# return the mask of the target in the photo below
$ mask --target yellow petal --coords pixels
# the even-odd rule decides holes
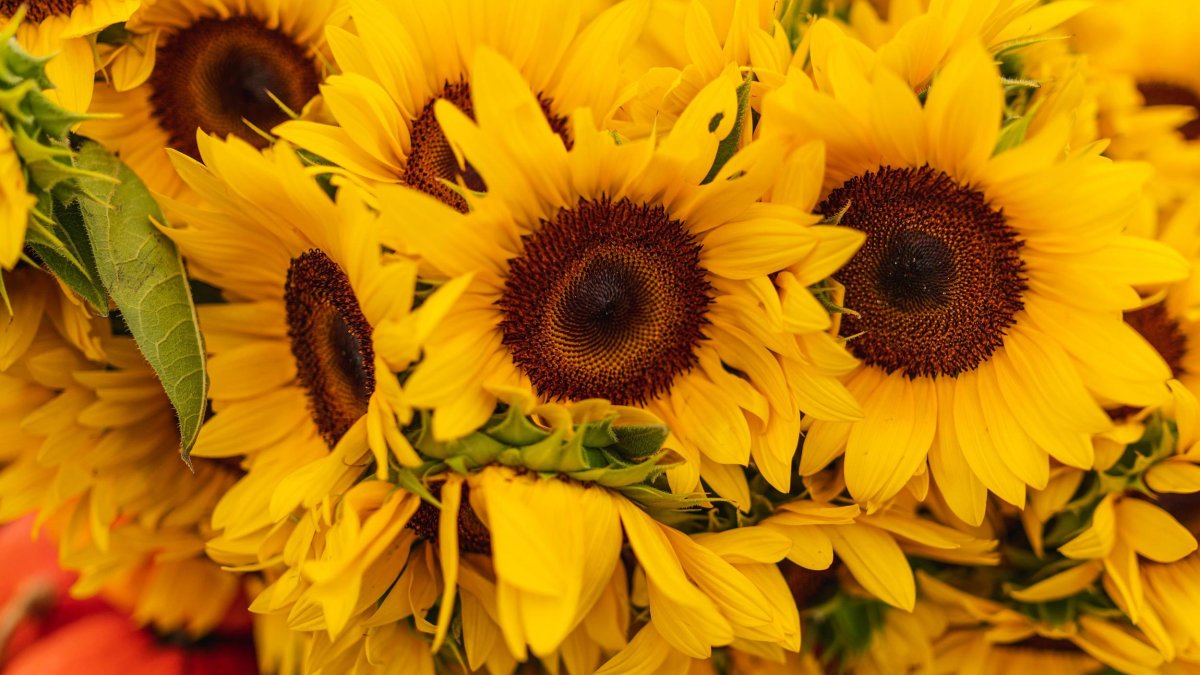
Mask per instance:
[[[1116,506],[1116,521],[1119,534],[1136,552],[1149,559],[1161,563],[1174,562],[1197,550],[1197,541],[1193,535],[1165,510],[1149,502],[1137,499],[1124,499]]]
[[[1080,565],[1075,566],[1029,586],[1023,589],[1010,591],[1009,596],[1018,601],[1030,603],[1037,603],[1050,601],[1073,596],[1091,586],[1103,571],[1103,567],[1098,561],[1091,561]]]
[[[1059,548],[1060,553],[1069,558],[1076,559],[1091,559],[1103,557],[1112,549],[1116,536],[1116,523],[1113,496],[1109,495],[1097,505],[1092,517],[1092,521],[1088,528]]]
[[[901,549],[891,536],[884,532],[868,526],[853,525],[824,528],[833,543],[835,552],[858,582],[869,592],[890,605],[911,612],[915,603],[915,584],[912,571]]]

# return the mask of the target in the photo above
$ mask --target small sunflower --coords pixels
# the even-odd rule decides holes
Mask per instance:
[[[16,39],[24,48],[37,57],[53,57],[46,66],[46,74],[56,87],[45,93],[51,100],[66,109],[78,113],[87,112],[92,99],[97,65],[94,56],[94,36],[108,27],[126,21],[141,4],[140,0],[1,0],[0,5],[0,24],[6,23],[20,8],[25,7],[25,18],[16,30]]]
[[[1102,98],[1101,119],[1107,134],[1113,137],[1113,151],[1117,157],[1147,159],[1166,172],[1186,174],[1193,184],[1200,176],[1196,168],[1200,150],[1194,142],[1200,138],[1200,58],[1195,49],[1196,40],[1200,37],[1200,18],[1186,5],[1158,0],[1102,0],[1069,24],[1073,46],[1087,56],[1096,76],[1109,90],[1126,94],[1122,99],[1108,93]]]
[[[447,657],[443,643],[454,643],[470,667],[505,672],[534,657],[547,664],[564,663],[570,673],[592,673],[604,657],[625,648],[631,617],[649,612],[666,642],[689,658],[708,658],[713,648],[737,640],[796,652],[801,641],[795,607],[786,602],[786,585],[774,564],[787,552],[787,538],[764,530],[690,536],[659,521],[649,512],[676,499],[642,482],[663,473],[656,465],[663,452],[644,447],[635,460],[623,438],[667,437],[662,423],[643,412],[594,400],[569,405],[541,404],[525,393],[506,392],[506,409],[468,439],[439,444],[423,426],[413,444],[429,460],[417,468],[398,471],[399,483],[368,479],[333,497],[324,486],[354,481],[364,473],[367,454],[343,454],[344,445],[329,458],[288,478],[277,490],[271,507],[276,519],[290,519],[298,506],[302,513],[285,552],[286,573],[255,601],[255,611],[286,614],[293,629],[313,633],[314,668],[346,668],[373,658],[374,644],[418,644],[420,650],[403,649],[427,668]],[[613,462],[618,463],[588,468],[592,461]],[[526,410],[549,426],[535,425]]]
[[[1164,245],[1121,233],[1135,209],[1146,174],[1144,167],[1107,161],[1092,147],[1064,154],[1070,123],[1066,117],[1053,118],[1022,143],[998,148],[1003,94],[995,64],[978,43],[960,50],[933,81],[924,104],[907,84],[885,68],[870,68],[871,61],[828,29],[831,44],[814,53],[814,71],[839,73],[833,92],[819,90],[799,75],[767,101],[762,124],[827,146],[827,169],[820,212],[866,233],[866,244],[835,277],[846,289],[840,330],[862,365],[846,379],[865,411],[861,423],[812,422],[801,457],[801,474],[813,473],[845,451],[846,483],[855,498],[873,505],[897,493],[928,461],[932,475],[954,513],[970,524],[982,522],[988,489],[1013,505],[1024,505],[1026,485],[1046,486],[1052,457],[1068,465],[1089,469],[1094,461],[1091,435],[1112,427],[1100,404],[1155,405],[1168,398],[1169,366],[1119,314],[1142,304],[1134,288],[1169,283],[1187,276],[1187,261]]]
[[[95,320],[90,334],[97,337],[103,358],[89,357],[56,327],[53,313],[34,313],[36,332],[19,359],[0,374],[4,405],[0,407],[0,429],[5,440],[0,462],[0,519],[11,520],[34,511],[57,540],[62,564],[80,574],[73,591],[84,598],[99,594],[130,609],[135,619],[167,631],[183,630],[194,636],[206,634],[223,620],[239,591],[238,577],[223,572],[203,555],[208,519],[220,495],[233,484],[237,476],[222,464],[198,460],[193,474],[178,459],[179,434],[176,419],[159,381],[130,338],[110,334],[107,320]],[[33,294],[23,287],[14,301]]]
[[[113,150],[156,192],[176,198],[185,188],[168,159],[167,147],[198,159],[197,132],[235,136],[260,148],[268,145],[270,129],[288,118],[290,111],[301,111],[316,94],[326,66],[325,27],[345,20],[341,0],[232,1],[162,0],[141,6],[124,25],[130,40],[109,56],[110,84],[98,86],[92,112],[115,115],[115,119],[95,120],[81,129]]]
[[[267,507],[275,484],[298,467],[326,456],[344,437],[370,444],[385,471],[390,453],[398,453],[402,464],[412,463],[411,450],[394,429],[409,422],[411,414],[394,375],[418,354],[413,340],[429,329],[409,312],[415,294],[415,265],[381,253],[377,219],[355,191],[344,187],[332,201],[289,146],[282,144],[263,154],[237,137],[224,141],[200,135],[198,148],[205,165],[176,152],[176,170],[195,193],[195,203],[169,202],[167,207],[175,227],[165,229],[186,259],[192,276],[217,288],[226,302],[199,306],[198,313],[208,352],[213,416],[202,427],[192,456],[240,462],[248,473],[224,495],[213,516],[213,526],[222,534],[208,545],[215,558],[236,565],[258,562],[262,538],[272,526]],[[374,331],[383,324],[393,325],[392,338],[381,344]],[[439,306],[436,292],[425,307]]]
[[[849,11],[848,24],[851,33],[869,48],[878,51],[880,62],[918,90],[926,88],[937,73],[959,49],[977,40],[994,54],[1020,44],[1034,41],[1087,8],[1090,3],[1071,0],[1043,3],[1038,0],[987,0],[980,2],[965,2],[953,0],[900,0],[888,3],[886,14],[881,14],[876,3],[860,0],[854,0]]]
[[[650,3],[643,0],[621,1],[586,23],[581,16],[581,3],[550,0],[453,0],[435,3],[408,1],[388,4],[377,0],[351,0],[351,11],[357,34],[333,30],[330,45],[342,72],[322,85],[323,98],[337,125],[298,120],[276,129],[278,135],[337,164],[370,183],[404,183],[462,211],[467,205],[459,190],[483,191],[485,183],[470,164],[461,165],[443,134],[434,113],[435,103],[444,99],[473,117],[471,92],[476,83],[468,71],[477,50],[484,47],[498,51],[516,65],[527,87],[535,92],[542,115],[565,142],[572,141],[566,118],[575,108],[588,108],[596,120],[606,120],[614,112],[620,90],[621,58],[638,35]]]
[[[423,273],[433,280],[473,275],[469,288],[433,334],[404,391],[413,405],[433,410],[433,435],[440,440],[468,435],[492,414],[500,387],[532,390],[545,402],[599,398],[642,408],[666,422],[673,434],[668,444],[689,461],[670,475],[680,493],[695,491],[701,471],[719,493],[746,507],[750,498],[740,467],[753,457],[781,490],[787,490],[802,411],[827,419],[857,419],[858,406],[830,371],[850,360],[828,333],[830,317],[811,289],[852,253],[860,239],[846,228],[817,226],[809,213],[822,158],[816,145],[785,156],[779,144],[747,145],[710,183],[701,183],[711,169],[718,141],[728,135],[736,109],[736,75],[729,73],[703,90],[665,139],[617,143],[609,133],[594,129],[590,112],[581,108],[573,119],[575,145],[569,150],[544,117],[532,114],[541,107],[515,69],[492,51],[480,51],[472,77],[476,123],[448,102],[437,106],[438,119],[450,139],[490,186],[487,195],[465,194],[472,211],[463,215],[413,189],[381,186],[386,244],[420,257]],[[770,202],[758,202],[774,186]]]

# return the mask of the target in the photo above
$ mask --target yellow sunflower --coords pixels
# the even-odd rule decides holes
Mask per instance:
[[[267,145],[269,129],[302,110],[317,93],[326,65],[325,27],[345,21],[342,0],[220,0],[213,2],[194,0],[157,0],[139,8],[124,26],[130,35],[127,42],[108,56],[109,84],[98,85],[92,112],[110,114],[115,118],[88,122],[81,130],[113,150],[156,192],[177,198],[185,188],[168,159],[167,147],[198,158],[197,132],[236,136],[260,148]]]
[[[16,40],[34,56],[43,57],[54,56],[46,66],[46,74],[55,87],[45,93],[50,99],[67,110],[79,113],[88,111],[93,95],[93,88],[97,66],[94,56],[94,36],[109,26],[126,21],[141,4],[140,0],[4,0],[0,5],[0,24],[6,23],[23,5],[26,9],[24,21],[17,27]]]
[[[404,183],[462,211],[467,207],[459,190],[482,190],[486,186],[470,164],[461,165],[442,132],[434,113],[435,103],[444,99],[473,115],[469,67],[479,47],[493,48],[516,65],[527,88],[534,90],[541,112],[556,132],[569,143],[568,115],[577,108],[588,108],[596,120],[607,120],[615,108],[622,83],[620,61],[640,30],[650,3],[645,0],[622,1],[585,24],[581,17],[581,3],[552,0],[452,0],[446,2],[351,0],[351,12],[357,33],[331,30],[330,46],[342,72],[322,85],[322,94],[335,125],[300,120],[282,125],[275,133],[373,183]]]
[[[629,56],[629,69],[640,74],[635,83],[630,86],[609,126],[626,137],[637,138],[668,131],[686,107],[705,85],[722,75],[730,64],[748,70],[759,65],[764,72],[780,71],[792,54],[783,28],[769,34],[774,18],[774,3],[770,0],[748,0],[693,2],[682,0],[658,0],[652,4],[646,27]],[[749,101],[755,109],[764,90],[770,86],[771,79],[751,80]]]
[[[413,189],[379,187],[387,244],[420,257],[423,275],[433,280],[473,275],[468,290],[430,337],[424,358],[404,387],[411,404],[433,410],[433,435],[440,440],[468,435],[493,413],[499,387],[530,389],[546,402],[599,398],[643,408],[665,422],[673,434],[668,444],[688,461],[671,473],[672,486],[683,494],[697,489],[700,471],[718,493],[745,507],[751,498],[741,468],[752,457],[776,487],[788,490],[802,410],[823,419],[857,419],[858,406],[832,374],[854,364],[828,333],[829,315],[810,289],[839,266],[859,246],[859,236],[845,228],[818,226],[810,213],[822,165],[819,146],[806,146],[786,156],[779,144],[753,143],[738,153],[711,182],[705,184],[719,140],[728,135],[736,109],[736,74],[707,85],[665,139],[617,143],[608,132],[595,130],[590,111],[581,108],[572,119],[574,146],[569,150],[538,110],[539,104],[515,69],[492,51],[480,51],[473,73],[475,122],[448,103],[437,105],[437,116],[455,150],[460,149],[490,187],[486,195],[464,194],[471,211],[464,215]]]
[[[965,672],[975,672],[987,675],[1020,672],[1094,672],[1108,668],[1133,675],[1150,675],[1158,672],[1165,660],[1154,647],[1143,640],[1136,630],[1118,620],[1081,613],[1074,619],[1053,624],[1035,620],[1024,614],[987,599],[977,597],[920,571],[918,576],[924,601],[941,607],[947,621],[946,631],[934,643],[934,673],[941,675]]]
[[[864,0],[854,0],[849,11],[848,22],[851,33],[871,49],[878,50],[881,63],[898,74],[918,91],[926,88],[934,76],[960,48],[978,41],[993,53],[1036,39],[1086,9],[1090,3],[1076,0],[1060,0],[1046,4],[1038,0],[982,0],[971,2],[959,0],[896,0],[887,4],[886,13],[881,13],[875,3]]]
[[[446,296],[443,290],[427,300],[425,314],[410,314],[416,284],[414,264],[381,254],[377,218],[354,190],[344,187],[333,201],[285,143],[263,154],[239,138],[222,141],[200,135],[199,152],[205,164],[175,153],[176,170],[197,196],[198,203],[167,202],[173,227],[165,229],[187,261],[190,275],[219,289],[225,302],[199,306],[198,312],[207,347],[213,416],[203,425],[192,456],[239,461],[248,473],[224,495],[212,518],[219,535],[208,548],[219,561],[236,565],[257,563],[264,537],[273,525],[267,509],[274,486],[294,469],[326,456],[344,438],[355,447],[371,447],[384,473],[393,452],[402,464],[412,464],[414,455],[395,427],[408,423],[411,414],[394,375],[419,353],[415,346],[429,327],[420,323]],[[381,343],[374,331],[389,324],[391,338]]]
[[[1098,91],[1102,129],[1113,138],[1112,156],[1148,160],[1158,168],[1160,181],[1181,181],[1174,189],[1177,194],[1190,194],[1200,177],[1200,146],[1195,142],[1200,136],[1200,60],[1194,47],[1200,35],[1200,17],[1188,5],[1158,0],[1102,0],[1069,24],[1073,46],[1087,56],[1103,91]]]
[[[16,266],[24,245],[26,229],[30,212],[36,202],[36,198],[28,193],[23,167],[12,143],[11,135],[7,126],[0,120],[0,269],[9,270]]]
[[[1187,276],[1187,261],[1164,245],[1121,233],[1134,211],[1147,172],[1140,165],[1115,164],[1097,155],[1098,146],[1064,153],[1070,124],[1067,118],[1051,119],[1022,143],[1000,142],[1002,89],[994,63],[978,43],[958,51],[934,81],[924,105],[906,83],[827,31],[833,43],[814,55],[813,70],[838,74],[832,91],[821,91],[799,75],[767,101],[762,124],[804,141],[823,140],[828,150],[821,213],[868,234],[862,250],[835,277],[846,287],[841,332],[862,364],[846,381],[863,406],[865,419],[851,424],[816,420],[806,434],[800,473],[814,473],[845,451],[846,482],[854,498],[873,505],[898,492],[926,463],[953,512],[969,524],[982,522],[988,489],[1015,506],[1025,504],[1025,486],[1045,487],[1052,457],[1067,465],[1090,469],[1094,461],[1091,435],[1112,427],[1100,404],[1154,405],[1167,399],[1168,364],[1120,316],[1142,303],[1133,286],[1169,283]]]
[[[229,611],[240,587],[237,577],[221,571],[203,555],[208,521],[218,497],[236,481],[236,474],[220,463],[197,461],[194,474],[178,460],[178,425],[163,388],[131,338],[111,335],[107,320],[95,320],[91,335],[97,336],[102,358],[89,357],[56,327],[53,314],[37,312],[34,338],[18,360],[0,375],[0,435],[5,439],[0,461],[0,520],[12,520],[34,511],[57,540],[62,565],[81,574],[72,592],[84,598],[99,594],[130,609],[135,619],[166,631],[183,630],[196,637],[214,629]],[[33,294],[24,289],[13,300]]]
[[[367,454],[343,454],[343,449],[288,478],[276,491],[271,510],[278,521],[301,515],[283,556],[288,570],[254,602],[255,612],[287,615],[291,628],[311,634],[309,668],[337,672],[375,660],[378,649],[396,649],[427,669],[448,656],[442,645],[449,640],[472,671],[485,665],[494,672],[510,672],[516,663],[535,657],[551,667],[561,662],[570,673],[590,673],[607,657],[626,647],[632,606],[649,613],[670,646],[690,658],[708,658],[713,647],[737,641],[767,649],[796,651],[800,644],[798,618],[776,565],[790,545],[784,536],[765,531],[732,531],[691,537],[654,519],[635,498],[658,495],[647,503],[664,503],[672,498],[639,483],[655,463],[626,464],[631,480],[577,464],[579,451],[622,429],[666,429],[646,413],[593,400],[569,405],[541,404],[524,392],[505,392],[506,410],[469,438],[443,445],[423,431],[415,446],[436,460],[422,465],[412,481],[388,482],[369,478],[342,492],[328,489],[362,477]],[[542,428],[525,419],[526,410],[550,426]]]

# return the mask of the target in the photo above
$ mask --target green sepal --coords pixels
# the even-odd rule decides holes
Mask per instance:
[[[660,451],[670,432],[668,426],[661,425],[637,425],[614,427],[612,430],[616,437],[616,446],[625,458],[639,460],[650,458]]]
[[[408,468],[401,468],[396,471],[394,480],[400,487],[409,492],[415,494],[425,501],[436,507],[441,508],[440,502],[429,490],[424,480],[417,474],[415,470]]]
[[[531,420],[518,409],[510,406],[499,419],[485,428],[485,433],[501,442],[518,447],[530,445],[546,439],[549,433],[535,425]]]
[[[64,227],[42,212],[54,210],[44,192],[37,209],[32,210],[26,234],[26,244],[38,258],[42,266],[78,295],[100,316],[108,316],[108,296],[101,283],[92,258],[81,253],[76,246],[71,233]]]

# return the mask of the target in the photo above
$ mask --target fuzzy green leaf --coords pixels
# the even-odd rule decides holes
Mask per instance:
[[[208,379],[205,367],[204,350],[196,313],[180,256],[171,241],[156,229],[154,222],[166,222],[158,206],[144,184],[127,166],[97,143],[85,141],[75,160],[78,167],[103,177],[78,177],[81,192],[95,196],[99,201],[81,197],[80,204],[101,279],[129,327],[142,352],[159,377],[177,413],[181,431],[181,454],[186,462],[199,432],[207,401]]]

